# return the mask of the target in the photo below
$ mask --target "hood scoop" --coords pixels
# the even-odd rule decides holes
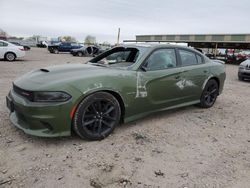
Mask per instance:
[[[46,72],[51,72],[47,69],[42,68],[41,70],[40,68],[40,71],[44,72],[48,73]]]

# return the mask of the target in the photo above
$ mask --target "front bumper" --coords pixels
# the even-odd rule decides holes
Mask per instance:
[[[71,101],[69,101],[62,103],[52,103],[42,104],[30,102],[18,95],[12,90],[11,90],[8,97],[13,105],[13,110],[10,114],[10,119],[13,125],[22,130],[26,133],[32,135],[42,137],[50,137],[67,136],[71,135],[71,125],[70,110],[73,105]]]
[[[26,52],[25,54],[25,51],[18,51],[16,54],[17,58],[21,58],[25,56]]]
[[[239,77],[250,79],[250,69],[247,69],[243,68],[245,69],[239,69],[238,74]]]

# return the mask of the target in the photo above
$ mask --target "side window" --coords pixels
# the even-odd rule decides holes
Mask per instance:
[[[185,66],[194,65],[198,63],[196,58],[196,54],[192,52],[185,50],[179,50],[180,55],[182,64],[182,66]]]
[[[8,43],[2,42],[0,42],[0,47],[4,47],[8,46]]]
[[[169,68],[172,68],[177,66],[176,56],[175,54],[175,50],[173,49],[161,49],[152,53],[148,59],[147,60],[145,65],[144,65],[147,70],[161,70]]]
[[[200,55],[196,55],[196,56],[198,63],[198,64],[202,64],[203,62],[203,60],[201,56]]]

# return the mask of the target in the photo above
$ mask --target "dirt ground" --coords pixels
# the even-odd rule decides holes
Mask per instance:
[[[5,98],[11,86],[13,80],[28,71],[50,65],[70,63],[82,63],[88,58],[74,57],[69,54],[49,54],[46,49],[32,48],[22,60],[12,62],[0,61],[0,187],[79,187],[84,188],[93,187],[97,188],[104,187],[134,187],[142,188],[169,187],[184,188],[227,187],[246,188],[250,187],[250,86],[250,82],[240,82],[237,78],[237,66],[231,65],[226,66],[227,77],[223,93],[217,100],[216,104],[211,109],[203,109],[193,106],[155,114],[132,123],[124,124],[118,127],[111,136],[101,141],[91,142],[82,140],[75,135],[69,137],[48,139],[29,136],[12,126],[8,117],[8,111],[5,105]]]

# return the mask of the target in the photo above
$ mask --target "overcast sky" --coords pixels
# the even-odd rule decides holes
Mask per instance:
[[[231,1],[227,0],[130,0],[0,0],[0,27],[11,35],[22,36],[40,35],[51,37],[56,37],[64,35],[71,35],[83,42],[86,35],[90,34],[96,36],[98,42],[108,41],[115,42],[117,34],[118,27],[121,27],[121,39],[135,39],[135,35],[140,34],[183,34],[216,33],[250,33],[250,0],[244,0]]]

